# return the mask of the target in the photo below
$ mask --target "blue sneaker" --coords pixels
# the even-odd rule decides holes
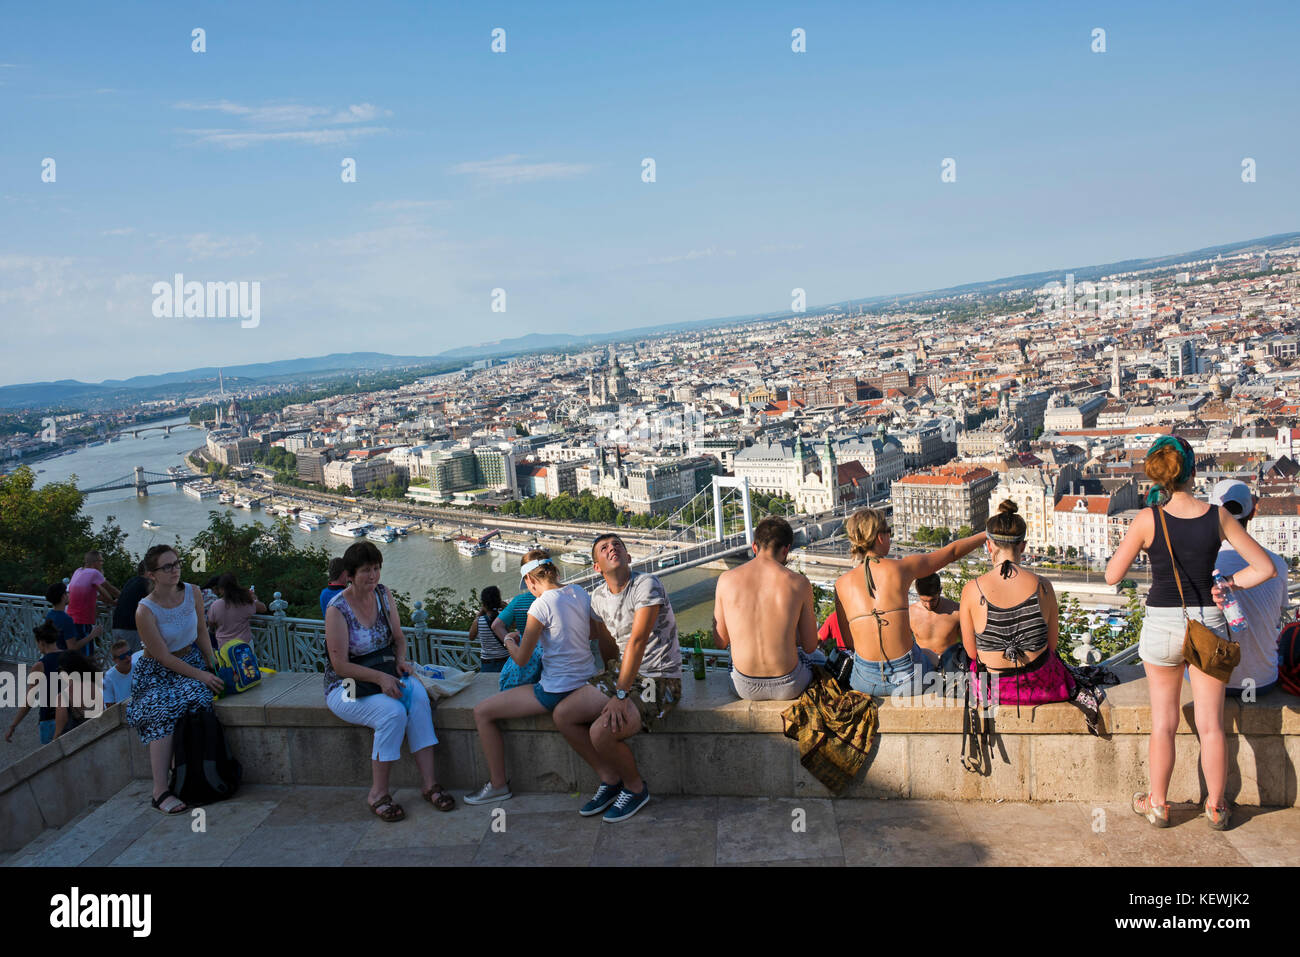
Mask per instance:
[[[601,782],[593,797],[578,812],[583,816],[593,816],[606,810],[616,799],[622,788],[622,781],[612,785]]]
[[[625,789],[620,791],[611,808],[603,816],[603,821],[615,823],[628,819],[637,813],[651,799],[647,784],[639,794],[635,794]]]

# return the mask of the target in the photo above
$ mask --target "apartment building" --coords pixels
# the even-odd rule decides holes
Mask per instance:
[[[965,524],[975,531],[983,529],[989,514],[989,498],[999,482],[997,475],[986,468],[952,464],[925,472],[908,475],[894,482],[891,489],[895,538],[900,541],[914,540],[919,527],[945,527],[955,531]]]

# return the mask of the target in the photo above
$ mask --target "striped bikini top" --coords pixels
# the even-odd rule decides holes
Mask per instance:
[[[981,602],[987,609],[987,619],[985,630],[975,634],[977,651],[1000,653],[1017,667],[1028,661],[1028,656],[1047,647],[1049,630],[1038,599],[1039,590],[1045,587],[1041,579],[1039,586],[1027,599],[1009,608],[1001,608],[989,602],[976,580]]]

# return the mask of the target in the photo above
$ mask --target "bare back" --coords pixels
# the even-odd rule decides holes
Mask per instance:
[[[915,643],[911,629],[908,604],[908,592],[913,580],[906,575],[899,559],[870,559],[841,576],[836,582],[837,614],[843,614],[840,623],[841,634],[851,641],[856,656],[872,661],[892,660],[909,653]],[[875,594],[874,598],[868,593],[866,569],[869,564]]]
[[[724,572],[717,581],[715,597],[715,621],[719,635],[729,643],[732,661],[737,670],[748,677],[761,678],[782,676],[792,672],[798,663],[797,653],[801,632],[816,640],[816,625],[811,585],[805,577],[789,570],[773,559],[760,554],[742,566]]]
[[[946,597],[941,597],[938,609],[933,611],[922,602],[913,603],[909,609],[910,624],[917,645],[937,656],[941,655],[961,639],[958,603]]]

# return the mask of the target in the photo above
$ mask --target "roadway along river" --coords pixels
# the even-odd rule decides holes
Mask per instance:
[[[453,545],[417,532],[388,544],[376,543],[386,559],[381,579],[391,587],[418,601],[430,587],[450,587],[458,598],[495,583],[506,600],[518,591],[518,556],[493,551],[474,557],[463,557]],[[215,500],[201,501],[183,495],[171,484],[151,486],[147,497],[138,500],[132,488],[88,495],[84,510],[98,527],[110,516],[125,530],[128,548],[139,557],[153,544],[189,541],[207,525],[210,510],[225,510],[237,524],[270,523],[276,520],[261,513],[219,505]],[[38,485],[67,479],[75,473],[81,486],[93,486],[130,474],[137,464],[152,472],[165,472],[168,466],[183,465],[184,454],[204,443],[205,430],[186,427],[167,437],[155,431],[134,439],[128,434],[116,441],[35,463]],[[711,626],[713,590],[719,570],[694,568],[663,576],[682,632]],[[325,527],[309,534],[294,526],[292,532],[296,541],[324,546],[333,555],[341,555],[350,541],[330,534]],[[253,582],[262,601],[271,600],[274,582]],[[146,529],[141,525],[146,518],[162,525],[157,529]],[[561,566],[562,571],[577,572],[576,566]],[[581,542],[575,539],[573,549],[581,550]],[[166,421],[184,424],[184,418]]]

